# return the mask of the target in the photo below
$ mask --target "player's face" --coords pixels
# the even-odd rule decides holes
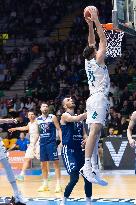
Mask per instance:
[[[47,114],[49,109],[47,104],[42,104],[41,107],[41,109],[40,109],[43,114]]]
[[[28,119],[31,120],[35,120],[35,114],[32,112],[28,112]]]
[[[64,103],[64,107],[69,108],[74,108],[75,106],[75,104],[72,98],[65,98]]]

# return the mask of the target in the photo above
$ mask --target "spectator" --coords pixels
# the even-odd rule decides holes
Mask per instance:
[[[18,141],[14,142],[16,143],[12,145],[8,150],[9,151],[15,149],[22,151],[26,151],[28,146],[30,143],[29,138],[28,140],[25,136],[25,133],[23,132],[21,132],[19,137],[20,138],[16,140]]]

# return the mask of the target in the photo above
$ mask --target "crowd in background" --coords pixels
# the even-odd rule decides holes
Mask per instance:
[[[62,99],[67,96],[71,96],[75,100],[76,106],[76,113],[79,114],[85,111],[85,102],[89,95],[87,80],[84,68],[84,59],[82,55],[83,50],[87,42],[88,29],[82,15],[78,15],[75,19],[68,38],[64,41],[52,42],[50,40],[46,40],[46,44],[42,45],[42,52],[44,52],[44,62],[40,64],[34,72],[28,78],[28,83],[29,91],[26,97],[18,98],[19,97],[7,99],[1,96],[0,103],[0,118],[10,116],[19,118],[17,126],[25,125],[28,123],[27,112],[32,109],[36,112],[37,116],[40,115],[40,106],[42,101],[46,101],[49,105],[49,112],[55,114],[59,120],[63,111],[61,104]],[[109,98],[110,102],[110,109],[107,118],[106,128],[107,126],[107,132],[102,135],[107,136],[126,136],[126,132],[130,116],[133,111],[136,110],[136,94],[135,89],[130,88],[129,84],[133,82],[136,71],[136,59],[133,57],[136,50],[136,45],[134,45],[129,49],[127,48],[124,39],[123,53],[121,57],[115,60],[117,61],[114,74],[111,77],[111,82]],[[40,1],[34,0],[36,1],[29,0],[24,3],[24,0],[18,1],[5,0],[1,6],[0,4],[0,9],[5,8],[3,16],[7,13],[6,21],[8,20],[9,24],[8,25],[11,32],[16,27],[21,33],[24,26],[26,30],[32,26],[40,29],[40,25],[44,25],[45,31],[46,34],[50,32],[51,26],[57,22],[65,13],[65,6],[64,1],[44,0]],[[14,79],[15,74],[21,75],[23,71],[27,66],[31,59],[31,49],[21,47],[8,54],[3,52],[0,57],[0,79],[4,79],[6,81],[10,81]],[[110,4],[107,4],[108,1],[99,2],[95,1],[96,5],[100,12],[102,22],[108,21],[111,17],[111,11]],[[6,132],[12,125],[3,125],[1,131],[7,134],[3,135],[5,139],[19,139],[20,135],[21,134],[17,131],[13,133]],[[113,59],[107,59],[107,63],[109,66]],[[14,11],[14,4],[18,5]],[[108,5],[110,9],[103,9]],[[8,142],[4,141],[8,149]],[[72,10],[70,3],[68,9]],[[48,14],[53,11],[53,16]],[[5,1],[9,7],[5,7]],[[28,29],[24,34],[28,33]]]

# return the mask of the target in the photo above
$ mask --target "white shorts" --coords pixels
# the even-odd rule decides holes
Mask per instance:
[[[105,125],[106,116],[109,108],[109,102],[107,98],[104,94],[100,93],[95,93],[97,94],[94,94],[88,98],[86,103],[87,117],[87,121],[86,119],[87,124],[98,123],[103,124],[101,125]]]
[[[7,152],[2,142],[0,140],[0,160],[6,158],[7,158]]]
[[[39,143],[34,146],[30,144],[27,149],[25,154],[25,158],[31,158],[29,159],[37,158],[39,161],[40,157],[40,148]]]

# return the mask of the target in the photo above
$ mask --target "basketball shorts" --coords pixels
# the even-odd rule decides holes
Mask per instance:
[[[80,148],[80,150],[78,149],[77,151],[68,147],[67,145],[63,145],[62,150],[62,157],[64,165],[69,175],[72,171],[79,171],[82,167],[84,164],[84,153]]]
[[[3,143],[2,142],[1,140],[0,142],[0,160],[5,159],[3,158],[7,158],[7,152],[5,148]]]
[[[39,161],[40,157],[40,147],[38,142],[34,147],[33,144],[30,143],[27,149],[25,154],[25,158],[31,158],[29,159],[37,158]]]
[[[48,161],[54,161],[59,160],[58,155],[57,146],[56,142],[51,142],[53,143],[45,144],[40,144],[40,160],[41,162]]]
[[[99,123],[103,125],[105,125],[106,116],[109,109],[109,103],[108,99],[104,94],[100,93],[95,93],[97,94],[94,94],[88,98],[86,103],[87,117],[87,121],[86,119],[87,124],[95,123]]]

